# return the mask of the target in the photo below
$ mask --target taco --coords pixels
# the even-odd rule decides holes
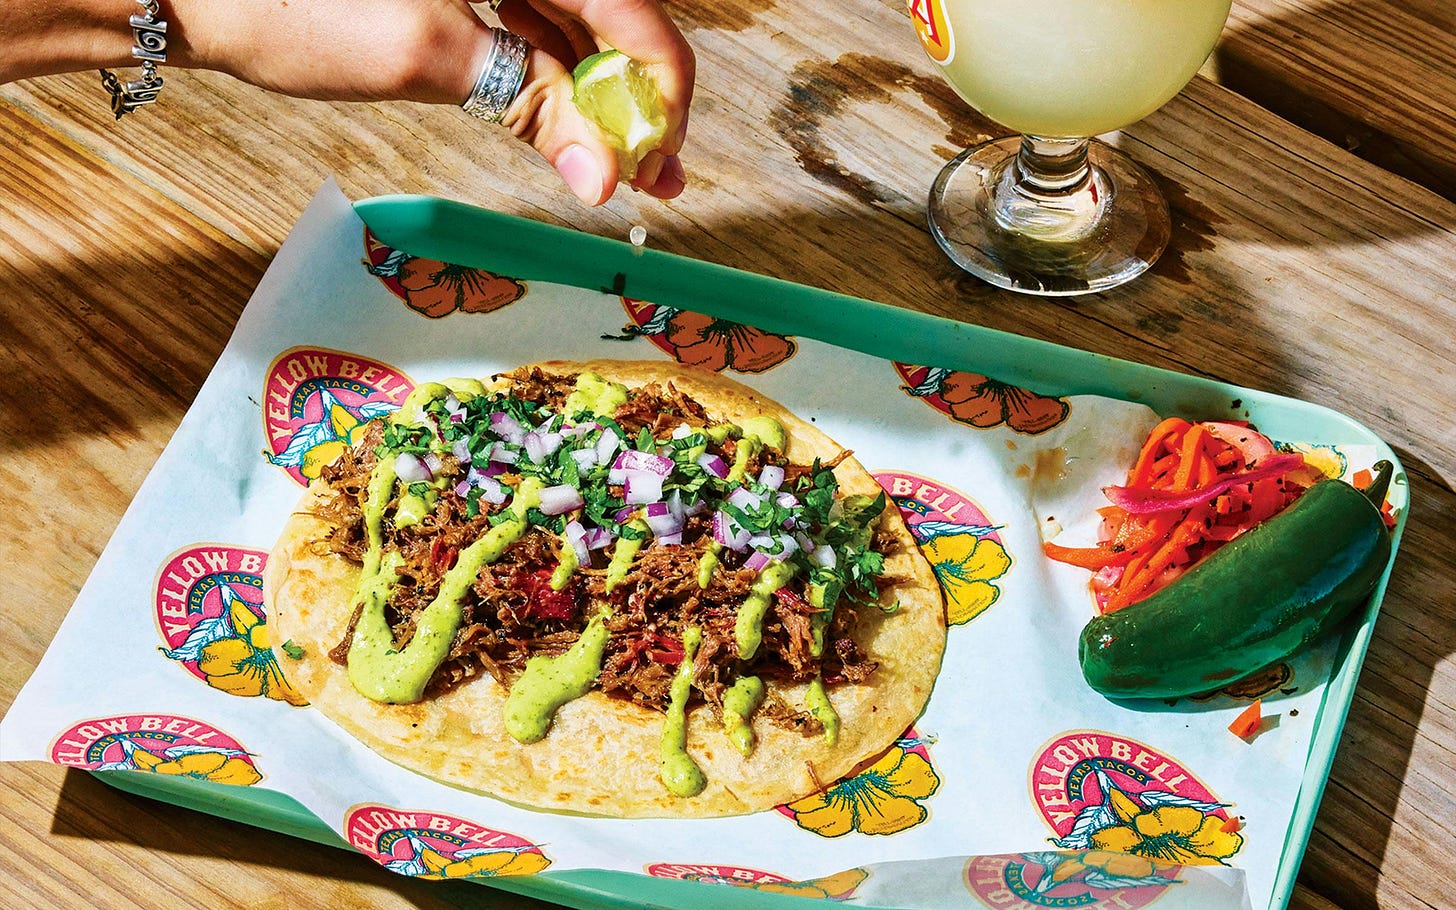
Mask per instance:
[[[941,661],[946,631],[940,586],[893,505],[864,468],[823,433],[752,390],[713,374],[636,362],[540,363],[495,378],[424,384],[321,474],[290,518],[268,562],[265,586],[270,626],[286,676],[314,706],[381,756],[433,778],[532,807],[622,817],[705,817],[757,812],[817,792],[888,748],[923,710]]]

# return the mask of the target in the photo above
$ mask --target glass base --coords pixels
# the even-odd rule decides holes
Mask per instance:
[[[1062,296],[1090,293],[1122,285],[1148,269],[1166,247],[1172,230],[1167,205],[1151,176],[1124,154],[1094,139],[1087,146],[1088,180],[1064,192],[1027,192],[1018,157],[1024,138],[1013,136],[971,147],[949,162],[940,172],[930,193],[929,219],[931,234],[955,264],[997,287],[1030,294]]]

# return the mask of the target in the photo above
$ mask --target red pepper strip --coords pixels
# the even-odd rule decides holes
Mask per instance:
[[[1267,458],[1257,466],[1246,471],[1224,477],[1217,482],[1200,488],[1185,491],[1148,489],[1125,486],[1110,486],[1102,488],[1105,494],[1114,504],[1135,515],[1165,511],[1186,509],[1206,502],[1234,487],[1267,477],[1275,477],[1304,464],[1303,457],[1297,454],[1284,454]]]
[[[1238,715],[1228,728],[1235,735],[1246,739],[1253,735],[1261,725],[1262,719],[1262,712],[1261,699],[1256,699],[1251,705]]]
[[[1167,440],[1176,438],[1187,432],[1190,424],[1180,418],[1166,418],[1153,429],[1140,452],[1139,458],[1130,474],[1129,482],[1133,484],[1145,483],[1155,475],[1154,464],[1161,457],[1162,444]]]

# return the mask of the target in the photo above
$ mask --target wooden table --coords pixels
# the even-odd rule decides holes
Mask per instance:
[[[1396,447],[1412,478],[1412,517],[1300,878],[1296,906],[1451,906],[1449,859],[1456,832],[1456,371],[1453,341],[1456,205],[1203,79],[1117,141],[1158,173],[1175,210],[1172,247],[1151,273],[1129,287],[1080,299],[1042,300],[1000,293],[956,271],[931,242],[922,219],[927,187],[942,161],[990,132],[929,69],[898,4],[843,0],[834,9],[751,0],[690,0],[675,8],[701,58],[689,151],[690,191],[668,205],[626,192],[601,211],[580,209],[539,160],[454,110],[403,104],[347,106],[277,98],[221,77],[171,72],[162,104],[114,124],[92,73],[0,87],[0,510],[13,532],[0,537],[0,709],[7,707],[48,643],[130,499],[214,363],[247,297],[308,198],[330,173],[353,198],[396,191],[438,194],[618,238],[643,223],[656,247],[915,309],[1329,404],[1366,423]],[[23,906],[449,907],[539,905],[498,892],[400,879],[355,856],[118,793],[85,774],[42,765],[0,765],[0,904]],[[1275,0],[1240,4],[1229,37],[1248,59],[1280,53]],[[1419,62],[1392,50],[1380,78],[1408,85]],[[1333,70],[1305,57],[1302,73],[1315,95]],[[1400,115],[1404,101],[1377,93],[1358,108]],[[1408,131],[1412,147],[1434,160],[1450,150]],[[1434,105],[1438,126],[1452,134],[1450,94]]]

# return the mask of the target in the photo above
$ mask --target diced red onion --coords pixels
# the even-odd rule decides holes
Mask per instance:
[[[583,449],[578,449],[570,451],[570,456],[576,464],[579,471],[586,472],[598,464],[597,454],[595,448],[590,447]]]
[[[763,486],[776,491],[782,484],[785,478],[785,472],[783,468],[776,465],[764,465],[760,473],[759,481]]]
[[[624,501],[629,504],[642,504],[656,502],[662,498],[662,477],[655,474],[644,472],[629,473],[625,480]]]
[[[698,499],[683,508],[684,517],[692,517],[703,513],[709,508],[706,500]]]
[[[617,524],[624,524],[632,518],[639,510],[633,506],[629,506],[618,510],[614,515],[613,518]]]
[[[526,435],[526,431],[519,422],[505,412],[494,412],[490,419],[492,430],[500,437],[515,444],[519,445]]]
[[[686,515],[682,500],[682,495],[681,490],[675,489],[668,493],[665,499],[666,505],[670,512],[680,520],[684,519]]]
[[[655,534],[654,538],[656,543],[664,545],[680,545],[682,542],[682,530],[670,533]]]
[[[658,515],[648,514],[644,520],[656,538],[671,535],[676,535],[680,543],[683,524],[681,519],[668,512],[664,514]]]
[[[449,419],[451,423],[462,423],[466,417],[463,412],[454,412],[449,414]]]
[[[590,549],[586,543],[587,533],[583,525],[578,520],[573,520],[566,523],[564,530],[566,539],[575,552],[579,565],[589,565],[591,560]]]
[[[563,436],[559,433],[532,431],[524,436],[523,445],[528,456],[533,462],[543,463],[558,450],[563,441]]]
[[[816,546],[810,537],[802,532],[796,532],[791,536],[800,549],[807,553],[811,553]]]
[[[462,404],[458,398],[453,392],[449,392],[442,401],[449,412],[453,413],[461,410]]]
[[[649,473],[663,479],[670,475],[674,466],[672,459],[651,453],[628,449],[619,455],[613,463],[608,478],[608,483],[625,483],[628,476],[632,473]]]
[[[457,495],[463,497],[467,495],[472,486],[471,482],[468,480],[463,480],[456,484],[454,489]]]
[[[837,561],[837,557],[833,548],[827,544],[816,547],[809,554],[811,562],[820,567],[831,569],[835,568]]]
[[[405,483],[426,482],[433,480],[433,473],[426,462],[418,456],[411,453],[401,453],[395,459],[395,468],[397,477]]]
[[[439,455],[432,451],[427,453],[423,459],[425,465],[429,471],[432,477],[438,475],[443,467],[443,463]]]
[[[469,464],[472,459],[468,438],[461,438],[454,443],[452,449],[452,453],[461,464]]]
[[[714,513],[712,529],[713,537],[716,542],[740,553],[749,544],[750,535],[748,531],[738,526],[727,513],[720,510]]]
[[[519,459],[519,452],[509,448],[504,444],[497,442],[492,448],[488,456],[489,461],[498,462],[504,464],[516,464]]]
[[[559,515],[584,506],[584,500],[580,491],[568,484],[561,484],[542,488],[539,493],[539,507],[541,512],[547,515]]]
[[[1136,490],[1121,486],[1104,486],[1103,491],[1111,503],[1132,514],[1142,514],[1187,509],[1205,503],[1233,487],[1270,477],[1278,476],[1303,466],[1305,462],[1302,456],[1290,453],[1266,457],[1254,468],[1225,477],[1201,488],[1185,492],[1150,490]]]
[[[505,502],[507,495],[506,489],[492,477],[483,477],[480,484],[482,492],[481,499],[491,505],[499,505]]]
[[[568,426],[563,426],[561,432],[565,435],[575,439],[579,439],[593,431],[601,428],[601,425],[593,421],[586,421],[581,423]]]
[[[729,503],[746,511],[761,506],[763,501],[761,496],[750,491],[744,487],[737,487],[727,498]]]
[[[589,549],[594,550],[605,548],[612,541],[613,536],[608,529],[599,527],[593,527],[586,530],[585,541]]]
[[[775,499],[777,504],[782,507],[787,508],[793,508],[799,504],[799,500],[791,493],[786,491],[778,493]]]
[[[675,440],[679,440],[692,435],[693,430],[687,423],[682,423],[672,431],[671,438]]]
[[[499,462],[493,461],[489,461],[484,472],[485,476],[495,478],[505,473],[509,470],[509,466]]]
[[[760,572],[775,560],[768,555],[760,551],[753,551],[747,558],[744,563],[744,567],[755,572]]]
[[[665,502],[660,501],[648,503],[643,510],[644,516],[648,518],[659,517],[669,515],[671,511],[669,505]]]
[[[620,439],[615,431],[610,428],[605,428],[598,439],[596,445],[598,464],[606,464],[620,445]]]
[[[725,479],[729,472],[729,467],[723,458],[715,454],[704,454],[698,458],[697,463],[709,474],[719,479]]]

